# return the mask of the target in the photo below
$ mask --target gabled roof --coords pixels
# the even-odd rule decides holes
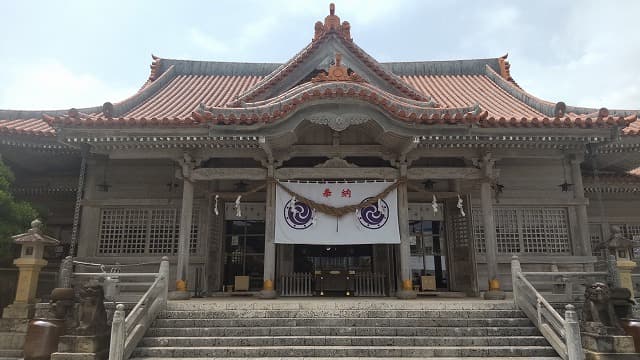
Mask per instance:
[[[636,111],[614,110],[573,107],[541,100],[522,90],[510,75],[507,56],[487,59],[440,61],[379,63],[355,44],[351,38],[351,28],[348,22],[341,22],[332,9],[325,21],[316,23],[313,41],[287,62],[282,64],[174,60],[153,56],[149,78],[136,94],[122,101],[92,108],[36,112],[0,111],[0,133],[54,137],[54,127],[124,127],[157,126],[178,127],[191,126],[204,127],[210,124],[266,124],[283,119],[314,100],[341,98],[369,103],[399,121],[421,124],[453,124],[483,127],[532,127],[571,128],[626,127],[624,134],[640,134]],[[363,81],[311,81],[306,75],[309,70],[328,71],[337,64],[328,62],[328,53],[337,49],[342,52],[347,72]]]

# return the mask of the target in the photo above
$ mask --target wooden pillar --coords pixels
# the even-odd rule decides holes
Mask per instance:
[[[274,168],[273,164],[269,164],[267,173],[268,175],[266,189],[266,199],[265,230],[264,270],[263,279],[263,288],[258,295],[261,298],[268,299],[277,297],[274,288],[276,261],[275,226],[275,221],[276,183],[272,181],[274,173]]]
[[[496,300],[505,298],[504,292],[500,290],[500,284],[497,277],[498,272],[497,251],[496,229],[494,220],[493,193],[491,185],[491,181],[494,177],[494,171],[493,167],[495,160],[491,158],[491,154],[486,154],[483,159],[483,169],[485,177],[482,181],[480,188],[481,208],[485,238],[486,257],[488,281],[488,290],[484,295],[485,299],[490,300]]]
[[[180,163],[182,168],[183,186],[182,204],[181,208],[178,245],[178,256],[176,282],[176,291],[170,294],[170,299],[188,299],[190,295],[187,284],[189,269],[190,243],[192,223],[193,202],[194,194],[194,185],[191,179],[194,163],[193,159],[186,153]]]
[[[400,179],[406,180],[400,183],[397,189],[398,215],[400,242],[399,248],[400,260],[400,271],[401,279],[400,288],[397,293],[397,297],[405,299],[416,297],[416,293],[413,291],[410,260],[410,236],[408,208],[409,203],[408,198],[408,194],[406,181],[407,167],[406,163],[400,164]]]
[[[483,181],[480,186],[481,208],[483,223],[485,238],[486,255],[488,278],[489,281],[497,279],[497,246],[495,226],[494,215],[492,190],[491,185],[488,181]]]
[[[186,284],[188,276],[190,249],[190,242],[192,223],[193,200],[194,192],[194,184],[185,176],[183,184],[183,189],[182,204],[180,216],[178,255],[177,274],[176,278],[177,284],[177,290],[187,290],[185,289],[181,289],[177,282],[183,281]]]
[[[574,239],[574,247],[577,251],[574,255],[592,256],[592,253],[587,212],[586,199],[584,195],[584,189],[580,165],[583,160],[582,157],[575,156],[571,161],[571,174],[573,185],[574,197],[578,205],[576,205],[577,230],[577,239]]]

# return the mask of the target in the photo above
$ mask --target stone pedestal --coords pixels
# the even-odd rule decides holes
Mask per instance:
[[[485,292],[483,296],[485,300],[502,300],[506,299],[506,294],[504,291],[497,289],[499,290],[489,290]]]
[[[22,351],[24,345],[29,319],[19,318],[4,318],[0,320],[0,353],[4,350],[9,350]],[[7,309],[5,307],[5,314]]]
[[[35,304],[23,303],[14,303],[7,306],[3,311],[3,319],[23,319],[27,321],[33,317],[35,313]]]
[[[58,349],[58,352],[52,354],[51,360],[104,360],[108,358],[108,354],[110,334],[108,331],[97,335],[65,335],[60,338]]]
[[[637,266],[636,262],[630,260],[624,259],[618,259],[616,264],[618,269],[620,284],[621,287],[629,289],[631,293],[631,298],[634,299],[634,289],[633,285],[632,276],[631,277],[632,272]]]
[[[413,299],[417,298],[417,294],[413,289],[411,280],[403,280],[402,287],[396,294],[396,297],[400,299]]]
[[[484,293],[484,299],[487,300],[502,300],[506,299],[506,293],[500,289],[500,284],[498,280],[497,279],[493,279],[489,281],[489,290]]]
[[[582,332],[582,345],[585,350],[585,360],[592,360],[609,359],[628,360],[640,358],[640,354],[636,353],[632,336],[618,335],[604,335],[586,332]]]
[[[257,295],[256,293],[256,297],[262,299],[273,299],[277,297],[277,293],[274,289],[273,281],[272,280],[268,279],[264,281],[263,288]]]
[[[168,294],[168,299],[171,300],[188,300],[192,297],[189,291],[181,291],[177,290],[175,291],[170,291]]]

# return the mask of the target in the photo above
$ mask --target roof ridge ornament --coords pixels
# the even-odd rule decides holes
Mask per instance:
[[[334,64],[330,66],[327,72],[321,72],[310,80],[313,82],[336,81],[345,81],[362,82],[366,82],[363,78],[352,71],[349,74],[349,69],[341,63],[342,59],[342,55],[336,51],[335,56],[335,60]]]
[[[314,42],[321,38],[326,34],[331,32],[336,33],[340,35],[345,39],[349,41],[353,41],[352,40],[350,33],[351,24],[347,21],[340,23],[340,19],[335,13],[335,3],[330,3],[330,14],[325,17],[324,23],[320,21],[317,21],[314,26],[314,36],[312,41]]]

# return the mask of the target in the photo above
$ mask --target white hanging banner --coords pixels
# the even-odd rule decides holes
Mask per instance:
[[[352,244],[371,244],[380,243],[395,244],[400,243],[397,202],[397,189],[392,190],[385,198],[366,207],[344,215],[339,218],[319,212],[298,201],[279,186],[276,186],[275,237],[275,243],[288,244],[308,244],[329,245]],[[335,207],[358,204],[383,192],[392,182],[348,183],[305,183],[285,182],[281,184],[293,192],[313,201]]]

